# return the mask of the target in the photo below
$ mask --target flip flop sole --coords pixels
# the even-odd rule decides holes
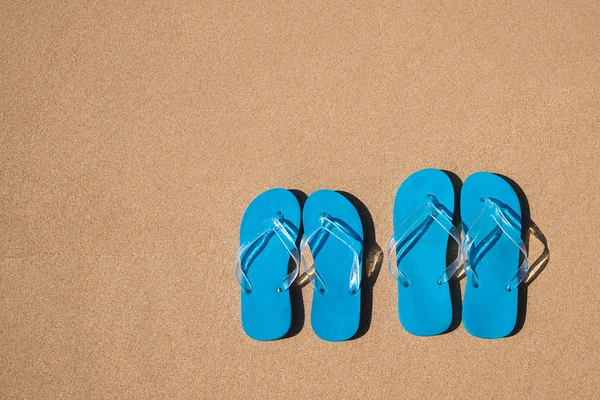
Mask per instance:
[[[467,275],[463,304],[462,318],[465,328],[470,334],[478,337],[491,339],[505,337],[513,331],[516,323],[518,307],[518,288],[511,291],[507,291],[507,285],[515,274],[519,266],[520,251],[506,235],[500,234],[494,238],[494,242],[477,263],[476,270],[479,280],[479,287],[474,287],[471,278]],[[517,194],[508,182],[500,176],[485,172],[478,172],[467,178],[462,188],[461,195],[461,209],[463,228],[466,232],[479,216],[484,206],[482,198],[493,198],[501,201],[521,219],[521,206]],[[479,223],[485,224],[482,229],[484,238],[489,232],[498,231],[497,226],[491,218],[482,218]],[[477,241],[474,246],[478,245]]]
[[[356,334],[360,323],[361,291],[352,294],[349,289],[351,270],[353,263],[353,252],[343,243],[331,235],[314,257],[315,268],[327,287],[324,295],[315,288],[313,295],[311,317],[311,323],[314,333],[324,340],[336,342],[349,339]],[[362,223],[359,214],[351,202],[339,193],[329,190],[320,190],[310,195],[305,204],[303,212],[303,220],[305,235],[315,231],[320,227],[319,218],[324,213],[341,220],[350,227],[363,239]],[[362,259],[362,248],[359,254]]]
[[[290,255],[284,246],[276,236],[270,239],[252,262],[247,272],[248,278],[252,285],[252,292],[249,294],[241,290],[241,316],[243,328],[247,335],[254,339],[262,341],[280,339],[290,330],[292,316],[289,290],[277,292],[277,287],[288,273]],[[240,230],[240,243],[246,243],[255,237],[257,228],[265,221],[281,213],[289,224],[299,229],[301,218],[301,213],[299,204],[294,194],[285,189],[275,188],[262,193],[249,204],[242,219]],[[297,230],[292,238],[296,240],[298,234]]]
[[[447,252],[449,240],[449,234],[434,221],[430,226],[400,261],[399,269],[404,272],[410,283],[408,287],[398,284],[398,312],[400,321],[404,329],[413,335],[426,336],[436,335],[448,330],[452,321],[452,303],[448,284],[438,284],[438,280],[447,268]],[[395,197],[393,217],[395,235],[399,233],[402,222],[419,207],[426,203],[428,195],[433,195],[442,206],[453,213],[455,196],[452,182],[445,172],[435,169],[425,169],[412,174],[400,186]]]

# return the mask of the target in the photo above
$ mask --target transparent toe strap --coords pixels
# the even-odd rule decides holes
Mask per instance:
[[[446,231],[461,249],[462,243],[457,229],[452,223],[452,218],[449,213],[437,200],[433,195],[428,195],[426,203],[416,208],[401,224],[397,233],[398,237],[392,237],[389,243],[387,251],[388,263],[388,268],[391,274],[402,286],[407,287],[410,285],[410,281],[404,272],[399,269],[400,261],[410,250],[413,246],[424,234],[429,228],[434,221]],[[454,275],[461,265],[463,259],[461,250],[457,257],[444,271],[437,280],[438,285],[444,284]]]
[[[516,273],[508,283],[506,289],[510,291],[514,290],[521,283],[528,273],[530,265],[525,244],[521,238],[522,225],[519,217],[513,212],[498,201],[490,198],[481,198],[485,205],[481,212],[466,234],[463,249],[463,257],[465,261],[465,271],[471,275],[473,287],[479,287],[479,279],[476,269],[476,265],[481,258],[495,243],[494,239],[505,234],[524,256],[523,261]],[[491,232],[487,232],[486,236],[482,237],[484,233],[482,230],[484,224],[480,222],[487,217],[491,217],[497,226],[497,228]],[[478,246],[473,245],[478,242]]]
[[[278,213],[276,218],[272,218],[265,221],[257,228],[258,233],[255,237],[245,244],[241,246],[237,252],[234,268],[235,275],[239,284],[244,291],[248,294],[252,293],[252,285],[247,275],[247,272],[253,261],[264,248],[271,238],[276,235],[289,253],[295,264],[295,268],[283,280],[276,289],[279,292],[283,292],[289,288],[298,275],[300,262],[300,255],[292,235],[297,229],[283,218],[283,213]]]
[[[362,275],[361,260],[363,240],[352,228],[340,219],[333,218],[324,212],[319,218],[320,226],[307,237],[305,237],[301,240],[300,247],[301,263],[308,277],[319,293],[326,294],[326,285],[316,269],[314,263],[309,267],[304,254],[309,245],[314,259],[330,235],[334,237],[348,247],[351,251],[353,255],[353,262],[349,279],[349,287],[350,293],[355,294],[359,292]],[[359,248],[358,252],[351,243],[357,244]]]

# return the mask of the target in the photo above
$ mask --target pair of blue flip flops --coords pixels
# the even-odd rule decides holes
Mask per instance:
[[[241,288],[242,325],[245,332],[255,340],[272,340],[284,337],[291,327],[292,315],[289,288],[298,275],[300,263],[314,287],[311,320],[313,331],[321,338],[328,341],[344,341],[356,334],[360,321],[362,264],[363,256],[363,234],[362,223],[357,211],[351,202],[339,193],[329,190],[320,190],[309,196],[301,212],[300,205],[294,194],[287,190],[278,188],[269,190],[261,194],[250,203],[243,217],[240,232],[240,247],[236,255],[235,273]],[[305,230],[299,247],[296,246],[301,224]],[[290,260],[294,263],[292,272],[288,273]]]
[[[397,191],[394,206],[394,234],[388,247],[388,267],[398,282],[398,311],[402,326],[409,332],[416,335],[428,336],[442,333],[449,329],[453,318],[453,308],[448,282],[463,263],[467,281],[463,300],[462,319],[466,330],[472,335],[483,338],[500,338],[508,335],[514,330],[518,312],[518,286],[527,274],[529,267],[526,249],[522,239],[522,218],[520,201],[512,186],[503,178],[492,173],[478,172],[467,178],[462,187],[460,195],[460,210],[464,240],[462,241],[454,224],[455,216],[455,194],[453,185],[448,175],[441,170],[427,169],[415,173],[406,179]],[[448,265],[447,261],[449,240],[456,243],[457,257]],[[521,252],[524,259],[519,266]]]
[[[504,337],[513,331],[517,320],[518,287],[529,270],[526,248],[521,238],[522,224],[521,207],[517,194],[506,180],[494,174],[481,172],[472,175],[465,181],[460,194],[461,214],[464,242],[455,226],[455,192],[450,178],[442,170],[428,169],[413,174],[404,181],[397,192],[394,205],[394,233],[388,248],[388,267],[398,282],[398,311],[402,326],[411,334],[427,336],[443,333],[450,327],[453,317],[453,307],[448,282],[463,263],[467,278],[462,316],[466,330],[473,335],[484,338]],[[286,189],[273,189],[260,194],[248,207],[241,222],[240,245],[236,258],[235,273],[241,287],[242,325],[247,335],[258,340],[273,340],[285,336],[291,326],[292,316],[289,288],[298,275],[300,263],[314,286],[311,320],[313,330],[320,338],[330,341],[347,340],[356,334],[360,321],[363,244],[363,230],[359,215],[352,203],[339,193],[328,190],[318,191],[309,196],[302,211],[295,196]],[[456,242],[457,257],[447,266],[449,241]],[[304,228],[304,236],[297,247],[301,222]],[[289,272],[290,259],[295,267]],[[519,267],[520,252],[524,257]]]

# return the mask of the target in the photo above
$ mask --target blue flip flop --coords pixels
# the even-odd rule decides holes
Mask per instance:
[[[462,224],[465,237],[463,248],[463,254],[467,279],[463,303],[462,319],[466,330],[474,336],[491,339],[505,337],[513,331],[516,323],[518,310],[518,286],[527,274],[529,267],[526,247],[522,239],[522,218],[520,201],[515,191],[505,179],[492,173],[479,172],[470,176],[464,183],[461,193],[461,204]],[[522,253],[523,261],[519,267],[519,259]]]
[[[354,336],[358,329],[360,321],[362,264],[363,252],[363,232],[361,219],[357,211],[350,201],[340,194],[330,190],[321,190],[309,195],[303,210],[303,222],[305,235],[300,244],[301,261],[304,269],[314,287],[311,316],[312,329],[321,339],[334,342],[346,340]],[[306,258],[309,246],[314,263],[309,264]]]
[[[392,275],[398,282],[398,311],[400,321],[405,330],[414,335],[427,336],[443,333],[450,327],[453,315],[452,304],[448,281],[462,264],[461,252],[457,250],[458,256],[448,267],[446,263],[449,238],[455,240],[460,250],[461,242],[458,231],[453,225],[455,192],[451,181],[445,172],[435,169],[426,169],[417,172],[408,177],[399,188],[395,198],[393,214],[394,222],[394,233],[387,248],[388,267]]]
[[[256,340],[274,340],[282,337],[289,331],[292,317],[290,295],[288,289],[298,275],[299,259],[299,252],[296,245],[301,219],[300,206],[295,196],[289,190],[277,188],[266,191],[254,199],[247,208],[242,219],[240,231],[240,247],[237,253],[234,271],[241,288],[241,316],[243,328],[247,335]],[[295,267],[292,272],[288,273],[290,257],[294,260]]]

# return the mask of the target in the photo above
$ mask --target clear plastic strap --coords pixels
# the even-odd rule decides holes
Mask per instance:
[[[462,248],[462,244],[459,233],[456,227],[452,224],[452,220],[448,212],[444,210],[437,200],[433,195],[428,195],[428,199],[426,203],[418,207],[402,222],[399,230],[401,233],[399,239],[391,238],[387,250],[388,264],[388,268],[392,276],[404,287],[408,287],[410,282],[406,274],[399,269],[399,261],[411,250],[412,246],[431,225],[435,221],[444,229],[457,244],[460,250]],[[457,257],[444,271],[437,280],[438,286],[447,283],[460,267],[463,259],[461,250]],[[403,245],[398,252],[398,245]]]
[[[350,249],[353,254],[353,262],[349,279],[349,289],[351,294],[355,294],[359,292],[362,274],[360,255],[349,242],[351,240],[357,243],[361,246],[360,252],[362,255],[362,238],[349,226],[342,221],[334,218],[325,213],[319,217],[320,227],[306,237],[301,240],[300,247],[301,263],[309,279],[320,294],[325,294],[326,290],[326,285],[316,270],[314,263],[309,267],[304,254],[308,246],[315,249],[314,258],[329,234],[332,235]]]
[[[481,253],[486,251],[489,246],[493,245],[492,236],[498,236],[504,233],[514,245],[518,247],[524,258],[516,273],[508,283],[506,288],[509,292],[517,288],[526,276],[529,271],[530,264],[525,244],[521,238],[521,233],[522,225],[518,218],[512,215],[511,211],[495,200],[490,198],[482,198],[482,201],[486,203],[480,214],[470,228],[465,236],[465,243],[463,247],[463,257],[465,261],[465,271],[471,274],[473,287],[479,287],[479,280],[475,266],[471,264],[471,249],[478,238],[482,233],[482,229],[480,221],[483,217],[487,215],[491,217],[499,228],[497,232],[493,231],[481,240],[483,246],[476,252]]]
[[[263,246],[275,235],[279,238],[295,263],[295,267],[283,280],[276,288],[277,292],[282,292],[288,289],[299,274],[300,256],[294,240],[290,233],[292,229],[284,219],[282,213],[278,213],[277,218],[272,218],[265,221],[258,227],[269,225],[253,239],[239,248],[236,254],[236,259],[234,267],[235,275],[239,284],[244,291],[248,294],[252,293],[252,286],[247,276],[247,272],[252,261],[246,262],[244,267],[242,267],[242,259],[249,249],[255,250]]]

